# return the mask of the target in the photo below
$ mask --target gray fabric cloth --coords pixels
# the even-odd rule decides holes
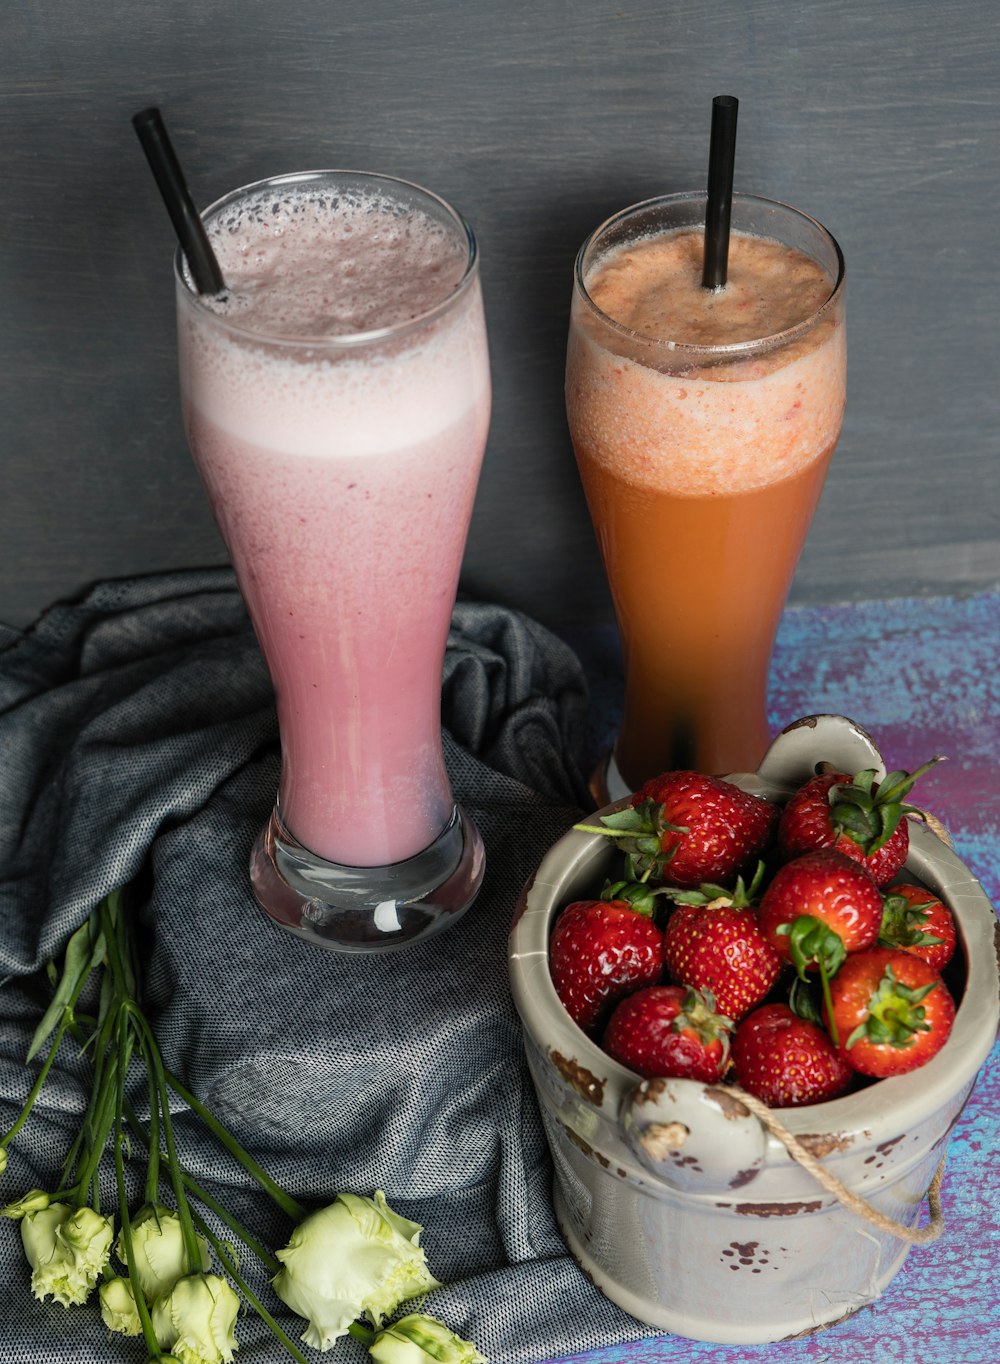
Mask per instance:
[[[522,615],[487,605],[460,602],[455,611],[443,689],[446,755],[457,799],[473,814],[486,844],[488,870],[481,897],[458,925],[427,946],[381,957],[348,957],[316,950],[273,927],[251,900],[246,871],[248,850],[273,801],[278,775],[277,731],[268,676],[228,569],[103,584],[78,603],[53,607],[29,633],[0,635],[0,1042],[0,1124],[10,1126],[31,1083],[22,1059],[40,1011],[38,971],[106,891],[139,877],[135,912],[145,965],[147,1002],[168,1063],[298,1200],[319,1207],[339,1192],[384,1189],[392,1207],[424,1224],[429,1266],[446,1285],[426,1305],[497,1362],[539,1361],[649,1333],[599,1294],[571,1260],[555,1226],[550,1203],[550,1165],[507,983],[505,939],[519,891],[545,849],[572,821],[588,797],[575,763],[585,720],[587,688],[570,648]],[[69,1311],[33,1300],[16,1225],[0,1222],[0,1359],[11,1361],[145,1359],[141,1341],[108,1338],[95,1304]],[[66,1047],[0,1181],[2,1202],[53,1181],[84,1102],[85,1066]],[[284,1243],[291,1225],[179,1104],[179,1143],[186,1166],[275,1249]],[[239,1321],[240,1360],[269,1361],[286,1357],[252,1314]],[[282,1308],[247,1255],[242,1268],[294,1337],[302,1324]],[[348,1339],[326,1356],[334,1361],[366,1358],[363,1347]]]

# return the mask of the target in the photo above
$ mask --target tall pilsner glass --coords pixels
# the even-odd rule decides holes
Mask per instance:
[[[219,301],[198,296],[178,256],[177,279],[181,389],[189,441],[276,689],[282,764],[276,805],[252,852],[250,874],[255,898],[275,922],[317,945],[351,951],[381,950],[424,938],[453,923],[479,890],[484,852],[474,824],[455,804],[443,760],[440,709],[443,657],[488,425],[490,381],[475,237],[460,215],[433,194],[401,181],[365,173],[326,171],[280,177],[236,190],[203,215],[229,290]]]
[[[838,244],[819,223],[787,205],[748,195],[734,196],[728,282],[720,291],[701,287],[705,194],[664,196],[626,209],[604,223],[585,243],[577,260],[568,349],[567,408],[576,457],[610,585],[626,665],[624,715],[613,754],[595,783],[598,794],[619,798],[661,771],[687,767],[718,774],[755,770],[767,746],[767,677],[777,626],[842,423],[845,398],[844,262]]]

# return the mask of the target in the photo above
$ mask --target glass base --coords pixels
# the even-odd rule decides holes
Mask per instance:
[[[451,820],[437,839],[422,852],[402,862],[380,867],[353,867],[329,862],[308,851],[287,832],[275,810],[255,843],[249,862],[252,891],[262,909],[276,924],[316,946],[341,952],[381,952],[423,941],[453,925],[474,900],[482,882],[485,858],[481,838],[473,821],[456,804]]]
[[[622,776],[613,751],[602,757],[589,782],[589,789],[599,808],[630,797],[634,792]]]

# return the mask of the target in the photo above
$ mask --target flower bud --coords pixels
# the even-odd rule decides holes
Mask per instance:
[[[229,1364],[237,1347],[233,1329],[241,1301],[226,1279],[210,1274],[192,1274],[179,1279],[167,1295],[153,1304],[152,1323],[158,1342],[184,1364]]]
[[[379,1333],[369,1348],[369,1355],[380,1364],[486,1364],[485,1356],[481,1355],[473,1343],[463,1340],[437,1319],[421,1313],[414,1313],[404,1317]]]
[[[50,1201],[50,1195],[41,1189],[35,1188],[26,1193],[22,1198],[7,1205],[0,1211],[0,1215],[14,1219],[19,1219],[30,1213],[41,1211],[49,1207]]]
[[[308,1216],[294,1231],[287,1246],[276,1254],[284,1266],[272,1282],[278,1296],[309,1323],[301,1339],[314,1348],[326,1351],[360,1315],[366,1315],[376,1328],[402,1302],[439,1286],[428,1270],[424,1252],[419,1246],[421,1226],[391,1211],[381,1190],[370,1199],[342,1193],[331,1205]]]
[[[151,1302],[169,1293],[179,1279],[193,1272],[207,1271],[211,1263],[208,1244],[199,1236],[200,1264],[188,1266],[179,1214],[163,1206],[146,1204],[131,1222],[131,1233],[135,1270],[144,1296]],[[119,1234],[115,1252],[122,1263],[126,1263],[124,1236]]]
[[[101,1316],[109,1330],[131,1336],[141,1334],[142,1328],[130,1282],[127,1278],[117,1277],[100,1283],[99,1290]]]

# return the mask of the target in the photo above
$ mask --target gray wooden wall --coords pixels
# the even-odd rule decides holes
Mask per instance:
[[[375,0],[5,0],[0,43],[0,436],[0,621],[17,625],[96,578],[225,560],[185,448],[176,399],[170,229],[128,119],[149,102],[162,106],[199,203],[264,175],[328,165],[380,170],[424,183],[459,205],[480,234],[495,383],[495,417],[466,561],[465,589],[521,607],[550,624],[603,617],[608,601],[565,430],[561,380],[572,263],[583,236],[612,210],[656,193],[704,186],[711,96],[729,92],[741,98],[736,187],[791,201],[825,221],[848,256],[851,360],[847,425],[793,591],[793,600],[829,600],[974,590],[1000,584],[1000,495],[997,488],[1000,169],[1000,8],[994,0]]]

